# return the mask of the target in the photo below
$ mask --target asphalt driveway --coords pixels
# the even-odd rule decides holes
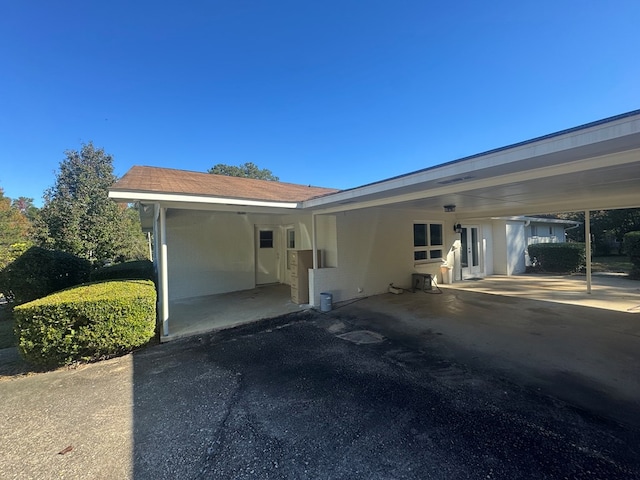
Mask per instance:
[[[327,315],[311,312],[292,315],[235,329],[155,346],[128,356],[92,365],[0,382],[0,416],[2,420],[0,478],[102,478],[106,479],[243,478],[358,478],[377,479],[478,478],[640,478],[640,430],[608,420],[491,373],[492,369],[475,368],[471,362],[457,362],[442,353],[436,332],[415,344],[384,335],[364,318],[352,323],[346,309]]]

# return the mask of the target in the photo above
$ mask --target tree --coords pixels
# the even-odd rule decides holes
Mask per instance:
[[[13,244],[21,242],[25,242],[28,238],[30,224],[27,218],[19,209],[12,206],[12,202],[10,198],[4,196],[4,190],[0,187],[0,247],[8,247]]]
[[[54,186],[45,191],[45,203],[36,220],[35,239],[41,246],[59,250],[79,256],[93,262],[118,261],[141,258],[141,252],[145,252],[145,241],[141,231],[139,220],[134,221],[126,206],[120,205],[108,198],[108,189],[116,180],[113,170],[113,158],[100,148],[96,148],[90,143],[82,145],[81,151],[69,150],[65,152],[66,158],[61,162]]]
[[[12,207],[18,210],[32,222],[34,221],[38,213],[38,208],[34,206],[33,202],[33,198],[25,197],[20,197],[12,201]]]
[[[590,217],[591,231],[593,240],[594,252],[597,255],[609,254],[613,245],[617,245],[618,251],[614,253],[621,253],[622,243],[625,234],[631,231],[636,231],[640,230],[640,209],[635,208],[631,209],[601,210],[590,211]],[[584,228],[578,228],[567,230],[568,238],[575,241],[584,242]],[[584,212],[573,212],[558,215],[559,218],[578,221],[584,224]]]
[[[279,181],[279,178],[272,173],[269,169],[260,169],[253,162],[248,162],[237,166],[228,165],[222,164],[218,164],[208,170],[208,173],[212,174],[239,177],[275,181]]]
[[[29,244],[30,223],[26,216],[21,213],[19,209],[12,206],[11,199],[4,196],[4,190],[0,187],[0,269],[4,268],[7,264],[14,260],[22,252],[28,248]]]

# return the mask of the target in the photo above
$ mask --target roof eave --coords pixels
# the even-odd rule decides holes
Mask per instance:
[[[109,189],[109,197],[116,201],[132,203],[137,202],[161,203],[165,202],[176,203],[184,203],[214,205],[231,205],[272,208],[295,209],[301,208],[301,202],[287,202],[277,201],[257,200],[238,198],[218,197],[198,195],[177,194],[169,193],[147,192],[127,190],[121,190]]]

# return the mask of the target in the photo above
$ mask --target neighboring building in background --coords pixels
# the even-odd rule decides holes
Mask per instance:
[[[524,273],[527,267],[532,265],[532,261],[529,257],[527,250],[528,245],[540,243],[562,243],[566,241],[565,230],[581,226],[580,222],[574,221],[539,217],[520,216],[516,217],[501,217],[492,219],[492,229],[494,244],[501,245],[501,249],[494,249],[493,258],[493,274],[511,275]]]

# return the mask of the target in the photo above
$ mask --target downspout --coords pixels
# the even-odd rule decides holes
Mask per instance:
[[[315,275],[316,271],[319,267],[318,263],[317,246],[317,237],[316,214],[312,212],[312,253],[313,261],[312,259],[313,271],[312,273],[314,280],[313,282],[309,282],[309,302],[312,306],[315,305],[315,286],[316,284],[315,279]]]
[[[148,252],[149,257],[148,257],[151,262],[153,262],[153,250],[151,236],[151,232],[147,232],[147,236]]]
[[[160,239],[160,256],[159,254],[160,264],[159,277],[161,305],[161,314],[160,318],[162,325],[163,336],[169,336],[169,312],[168,289],[168,266],[166,223],[166,208],[159,207]]]
[[[317,241],[316,234],[317,236],[316,218],[316,214],[312,212],[312,240],[313,262],[313,268],[314,270],[318,268],[319,267],[317,259]]]
[[[585,210],[585,242],[586,268],[586,272],[587,294],[591,294],[592,280],[591,276],[592,272],[591,257],[591,244],[590,221],[590,210]]]

